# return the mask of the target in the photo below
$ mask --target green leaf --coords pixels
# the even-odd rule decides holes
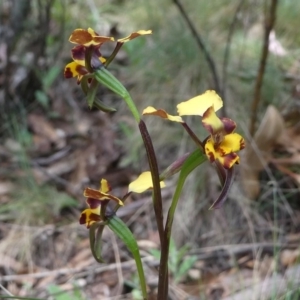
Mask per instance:
[[[104,67],[99,70],[95,71],[95,78],[98,82],[102,84],[108,88],[116,94],[123,98],[126,96],[127,96],[128,92],[121,82],[111,73],[106,69]]]
[[[180,265],[178,270],[177,271],[175,275],[175,283],[179,282],[188,271],[192,268],[194,264],[197,260],[197,257],[195,256],[191,256],[187,258],[183,260],[183,261]]]
[[[161,255],[161,251],[156,249],[150,249],[149,251],[150,253],[155,259],[160,260]]]
[[[61,72],[61,66],[53,66],[44,74],[43,75],[43,79],[42,77],[43,85],[44,89],[49,89],[55,80]]]
[[[179,251],[178,252],[178,256],[177,254],[178,258],[178,259],[180,262],[189,249],[190,248],[189,245],[184,245],[186,246],[181,247]]]
[[[49,104],[49,99],[47,95],[44,91],[38,90],[36,91],[35,92],[35,97],[36,99],[44,108],[48,108]]]
[[[92,108],[94,103],[94,102],[97,92],[99,85],[99,83],[95,80],[93,79],[88,89],[87,90],[87,100],[89,108]]]
[[[74,297],[73,297],[68,293],[62,290],[59,286],[55,285],[49,285],[47,288],[47,289],[51,295],[52,296],[54,296],[54,299],[57,300],[74,300]]]
[[[129,250],[133,256],[135,260],[140,281],[141,289],[145,300],[147,297],[147,293],[145,277],[139,250],[136,240],[132,233],[127,226],[121,219],[114,215],[114,216],[108,218],[107,224],[112,231],[122,240]]]

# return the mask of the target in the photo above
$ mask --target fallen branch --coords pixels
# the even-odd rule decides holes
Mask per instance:
[[[174,4],[176,5],[187,24],[192,34],[200,49],[203,53],[206,60],[210,68],[210,70],[212,74],[216,92],[220,94],[221,98],[223,98],[222,92],[221,90],[219,77],[217,71],[216,66],[200,35],[197,31],[195,27],[187,14],[187,13],[182,5],[179,0],[173,0]],[[224,109],[225,104],[222,108]]]
[[[277,0],[271,0],[271,4],[270,8],[269,17],[266,12],[265,26],[264,39],[262,51],[258,73],[256,79],[254,91],[254,96],[252,101],[251,116],[249,130],[252,137],[255,132],[255,128],[257,117],[257,112],[258,108],[261,98],[261,89],[267,61],[269,50],[269,35],[275,24],[276,16]]]

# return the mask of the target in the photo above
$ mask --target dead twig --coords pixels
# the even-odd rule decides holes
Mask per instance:
[[[230,53],[230,47],[236,23],[237,25],[238,15],[242,7],[245,2],[245,0],[241,0],[236,9],[234,16],[230,25],[226,43],[226,47],[224,53],[223,65],[222,72],[222,90],[221,94],[225,99],[226,97],[227,75],[228,61],[229,63]]]
[[[255,127],[257,118],[257,111],[261,97],[261,89],[267,61],[268,56],[269,42],[269,35],[275,24],[276,16],[277,0],[271,0],[269,15],[266,11],[264,38],[262,52],[258,72],[256,79],[254,91],[254,95],[252,103],[251,114],[250,124],[249,129],[251,136],[253,136],[255,131]]]
[[[114,270],[119,267],[119,263],[114,263],[104,266],[96,267],[91,267],[83,269],[84,268],[67,268],[57,269],[52,271],[48,271],[36,273],[21,274],[13,275],[8,275],[0,276],[0,282],[15,281],[25,281],[29,278],[33,278],[38,279],[46,277],[51,276],[67,275],[74,274],[75,277],[79,277],[86,276],[90,274],[99,274],[109,270]],[[156,267],[159,262],[152,256],[143,257],[141,262],[150,264],[154,262]],[[120,263],[122,268],[130,268],[135,266],[135,259]]]
[[[4,286],[0,284],[0,289],[4,291],[2,292],[4,292],[9,296],[13,297],[14,295],[7,290]]]
[[[206,46],[201,36],[197,31],[194,25],[190,19],[187,13],[182,5],[179,0],[173,0],[173,2],[177,7],[185,20],[195,40],[200,49],[203,53],[206,60],[210,68],[212,75],[215,87],[215,89],[220,95],[223,99],[223,97],[220,85],[219,75],[218,75],[215,63],[206,47]],[[223,107],[223,111],[225,111],[225,104]]]

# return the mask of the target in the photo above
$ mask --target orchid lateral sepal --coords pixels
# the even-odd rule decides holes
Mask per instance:
[[[106,105],[101,101],[99,99],[95,99],[93,105],[93,107],[98,109],[106,113],[110,113],[118,111],[115,108],[111,107],[110,107]]]
[[[102,101],[97,98],[96,99],[96,94],[99,83],[94,79],[93,75],[88,74],[83,76],[81,82],[80,80],[81,87],[83,91],[87,97],[88,107],[89,105],[90,109],[94,107],[106,113],[116,112],[117,111],[115,108],[105,105]],[[89,86],[89,81],[91,81],[91,83]]]
[[[98,263],[104,263],[104,261],[101,254],[102,246],[102,235],[106,222],[104,221],[100,222],[97,222],[91,225],[89,230],[89,234],[90,246],[92,254],[95,259]]]
[[[227,174],[226,176],[226,170],[221,163],[217,160],[213,163],[213,164],[217,172],[219,179],[220,182],[222,186],[225,184]]]
[[[87,93],[87,99],[88,105],[90,109],[93,107],[94,102],[97,92],[99,85],[98,81],[94,79],[93,78],[88,88]]]
[[[221,207],[224,203],[226,201],[232,182],[233,184],[234,174],[234,167],[231,168],[226,170],[225,169],[226,177],[226,178],[220,194],[217,199],[211,206],[209,209],[210,210],[217,209]]]
[[[127,247],[133,256],[135,260],[140,281],[141,288],[143,296],[143,299],[147,299],[147,293],[146,282],[143,267],[139,250],[138,245],[135,238],[130,230],[124,222],[119,218],[115,215],[113,215],[107,218],[107,224],[110,229],[118,236]]]

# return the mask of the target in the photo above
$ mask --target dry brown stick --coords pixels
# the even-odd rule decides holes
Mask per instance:
[[[221,94],[224,99],[226,99],[227,76],[227,71],[230,53],[230,48],[235,26],[237,23],[238,19],[238,15],[242,7],[245,2],[245,0],[241,0],[237,7],[230,25],[225,48],[223,61],[222,76],[222,84],[221,86],[222,90]]]
[[[235,244],[229,244],[213,246],[205,247],[200,248],[189,251],[189,254],[202,255],[222,250],[227,251],[233,253],[237,253],[250,251],[260,249],[274,249],[274,246],[286,249],[287,248],[297,248],[298,242],[295,244],[283,242],[276,243],[270,242],[259,242],[261,243],[257,243]]]
[[[174,3],[178,8],[181,14],[185,20],[192,34],[200,49],[203,53],[206,60],[210,68],[212,74],[215,87],[216,91],[221,94],[220,95],[223,99],[221,92],[220,82],[216,67],[214,62],[202,39],[200,35],[197,31],[194,25],[187,14],[184,8],[180,2],[179,0],[173,0]],[[223,105],[223,110],[225,109]]]
[[[257,118],[257,112],[258,108],[261,98],[261,89],[267,61],[269,44],[269,36],[271,31],[274,26],[276,20],[276,16],[277,0],[271,0],[269,15],[266,11],[265,22],[265,28],[263,45],[261,57],[258,72],[256,79],[254,91],[254,96],[252,101],[251,114],[249,129],[251,136],[253,136],[255,131],[255,127]]]
[[[63,268],[49,271],[45,271],[36,273],[21,274],[11,275],[6,275],[0,276],[0,282],[4,282],[17,280],[20,281],[24,280],[28,280],[28,278],[33,278],[38,279],[50,276],[68,275],[72,274],[76,277],[80,277],[86,276],[90,274],[99,274],[106,271],[110,270],[114,270],[120,265],[117,263],[113,263],[108,265],[102,265],[98,267],[78,268],[79,267],[71,268]],[[152,256],[151,255],[142,258],[142,262],[150,265],[154,262],[157,267],[157,260]],[[120,263],[122,268],[130,268],[135,266],[135,259]]]

